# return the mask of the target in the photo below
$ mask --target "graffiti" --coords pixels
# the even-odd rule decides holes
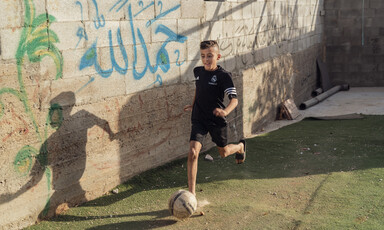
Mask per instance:
[[[89,81],[85,84],[79,89],[74,93],[77,93],[84,89],[85,88],[91,83],[95,80],[95,77],[92,76]]]
[[[150,7],[154,5],[154,1],[151,2],[151,3],[144,7],[144,5],[142,1],[138,1],[140,2],[138,3],[140,7],[141,5],[142,9],[133,16],[135,17],[137,16]]]
[[[259,30],[255,27],[255,24],[237,26],[233,31],[236,37],[231,37],[226,33],[223,39],[218,40],[221,52],[223,56],[238,56],[241,63],[245,66],[252,62],[254,57],[256,57],[256,49],[267,45],[267,41],[265,33],[259,33],[255,31]],[[244,55],[249,54],[251,55]]]
[[[79,27],[77,32],[76,34],[79,38],[79,40],[75,48],[77,48],[77,47],[82,39],[88,40],[88,37],[86,32],[84,28],[83,27]],[[84,21],[83,14],[83,8],[82,4],[78,1],[76,1],[76,4],[79,5],[81,13],[81,19],[82,23]]]
[[[111,68],[107,70],[103,70],[98,62],[96,44],[97,46],[97,41],[96,41],[92,44],[91,48],[89,48],[81,59],[80,68],[80,70],[90,66],[94,66],[94,67],[101,77],[106,78],[108,78],[112,73],[114,69],[118,72],[123,75],[126,74],[128,67],[128,59],[127,54],[122,41],[120,29],[118,29],[117,34],[117,38],[120,50],[122,54],[124,61],[125,65],[123,68],[118,65],[115,59],[114,50],[112,44],[112,34],[111,30],[109,30],[109,34],[110,52],[110,58],[112,63],[112,67]]]
[[[177,34],[165,25],[161,24],[156,25],[155,31],[155,35],[162,34],[167,37],[159,49],[156,55],[156,63],[151,63],[146,41],[142,33],[140,28],[136,28],[134,18],[135,17],[150,7],[154,5],[154,1],[145,6],[142,0],[137,3],[141,8],[137,13],[133,15],[131,2],[128,5],[128,17],[131,34],[131,38],[133,43],[133,49],[132,74],[134,80],[140,80],[149,72],[156,75],[155,81],[148,86],[163,85],[163,80],[161,74],[157,72],[160,68],[163,73],[167,73],[171,67],[171,62],[167,48],[167,45],[172,42],[183,43],[187,40],[187,37]],[[114,71],[122,75],[127,75],[129,62],[127,52],[123,40],[120,27],[118,28],[115,35],[120,53],[124,64],[120,66],[115,57],[115,49],[113,46],[113,41],[112,30],[108,30],[109,49],[111,64],[110,68],[103,69],[98,59],[97,38],[85,52],[80,61],[79,70],[83,70],[90,67],[94,68],[99,76],[103,78],[109,78]],[[155,21],[180,8],[180,4],[177,5],[163,12],[163,2],[159,0],[160,14],[146,23],[147,27],[151,26]],[[139,60],[138,44],[140,44],[145,62],[144,66],[139,72],[138,67],[138,58]],[[127,1],[118,0],[110,9],[110,11],[114,10],[118,11],[129,2]],[[177,55],[176,66],[182,65],[186,60],[180,61],[180,50],[176,50],[173,52]],[[95,79],[92,79],[80,88],[82,89],[92,82]],[[97,6],[96,0],[94,0],[95,6]]]
[[[119,12],[122,8],[123,7],[127,4],[125,3],[128,3],[129,0],[124,0],[125,1],[119,6],[120,7],[116,9],[116,12]],[[118,0],[110,9],[109,11],[111,11],[119,4],[123,1],[123,0]]]
[[[45,57],[51,57],[55,63],[57,72],[55,79],[62,77],[62,58],[61,54],[55,45],[59,40],[55,32],[49,29],[50,24],[56,20],[52,15],[42,14],[36,17],[35,16],[33,0],[24,0],[26,9],[25,22],[25,26],[22,31],[20,40],[16,55],[18,77],[19,89],[7,88],[0,88],[0,95],[7,93],[16,96],[23,104],[26,113],[31,120],[38,136],[39,141],[43,141],[38,126],[31,109],[23,78],[22,68],[24,61],[24,56],[27,55],[30,62],[40,62]],[[1,102],[2,111],[4,111],[4,104]]]
[[[63,61],[61,54],[58,49],[54,44],[59,42],[58,35],[49,28],[51,23],[55,21],[55,17],[44,13],[37,16],[35,14],[35,8],[33,0],[24,0],[25,10],[24,26],[22,30],[18,47],[15,55],[17,66],[17,78],[19,85],[19,89],[6,87],[0,89],[0,96],[4,94],[10,94],[18,98],[24,107],[24,111],[32,123],[34,129],[38,140],[42,146],[41,149],[45,149],[43,145],[44,142],[47,138],[48,128],[46,123],[44,135],[40,132],[39,127],[32,109],[24,82],[23,75],[23,67],[25,55],[28,57],[30,62],[41,62],[44,57],[50,57],[53,61],[56,67],[56,73],[55,80],[62,77]],[[39,163],[42,166],[46,165],[46,152],[38,151],[34,146],[26,145],[19,150],[13,163],[15,171],[22,175],[27,175],[30,171],[34,161]],[[48,186],[48,193],[47,204],[49,204],[49,200],[51,173],[49,167],[44,168]],[[1,108],[0,119],[2,119],[4,115],[4,104],[0,99],[0,106]],[[47,116],[47,121],[52,121],[51,118],[53,114],[49,112]]]
[[[233,31],[236,36],[235,38],[229,38],[228,34],[225,34],[224,39],[220,39],[219,42],[220,50],[224,56],[231,55],[235,54],[235,55],[251,51],[252,56],[253,54],[254,56],[255,48],[259,48],[267,45],[268,41],[267,37],[265,33],[259,33],[258,30],[259,30],[255,24],[250,25],[243,25],[236,27]]]
[[[38,155],[38,151],[34,148],[32,146],[26,145],[28,146],[24,146],[18,153],[14,161],[14,167],[15,171],[19,173],[21,175],[25,176],[29,173],[31,169],[33,164],[33,160],[32,157],[36,157]]]
[[[30,189],[32,184],[44,178],[46,179],[47,199],[42,213],[43,217],[49,212],[52,199],[51,195],[54,187],[53,177],[54,173],[53,167],[49,162],[49,157],[53,157],[48,147],[48,134],[53,131],[57,132],[64,123],[63,107],[57,103],[52,104],[46,111],[45,123],[40,124],[36,118],[35,112],[25,83],[24,64],[26,58],[32,63],[38,63],[47,57],[51,59],[57,73],[53,76],[54,80],[61,79],[63,72],[63,58],[56,45],[59,41],[57,34],[49,28],[51,24],[56,21],[55,17],[46,13],[35,16],[35,6],[33,0],[23,0],[25,9],[24,24],[21,33],[18,47],[15,55],[17,70],[18,87],[0,87],[0,123],[10,122],[4,118],[10,113],[4,108],[8,105],[3,100],[2,95],[7,94],[17,98],[20,102],[26,116],[13,116],[25,126],[19,129],[8,132],[3,141],[9,141],[12,135],[17,132],[22,135],[30,133],[37,139],[36,144],[26,144],[16,152],[13,164],[14,171],[21,176],[33,176],[33,180],[24,185],[21,189],[14,194],[0,195],[0,203],[14,199]],[[162,74],[169,72],[171,68],[171,63],[176,63],[176,66],[180,66],[186,62],[182,60],[180,50],[169,50],[170,43],[184,43],[188,38],[178,34],[165,25],[159,23],[161,18],[180,8],[180,4],[164,10],[163,3],[158,0],[157,5],[160,11],[158,15],[146,23],[144,28],[138,28],[133,19],[156,4],[154,0],[145,6],[142,0],[138,2],[139,8],[137,12],[132,12],[132,5],[126,0],[117,0],[109,10],[119,12],[125,5],[128,10],[130,37],[133,42],[133,59],[129,62],[123,36],[119,27],[116,31],[108,30],[109,48],[109,56],[111,63],[109,67],[102,67],[98,59],[98,41],[97,36],[80,59],[79,70],[93,67],[101,78],[109,78],[115,72],[122,75],[131,74],[133,80],[142,80],[146,74],[155,76],[155,80],[148,86],[161,86],[163,82]],[[159,48],[154,54],[155,59],[150,62],[150,54],[147,47],[146,39],[141,32],[149,27],[153,27],[154,35],[164,37],[163,43],[159,43]],[[90,19],[92,24],[99,32],[101,27],[107,26],[104,14],[100,11],[96,0],[92,0],[95,11],[95,15]],[[78,38],[76,48],[84,38],[87,42],[89,38],[84,26],[80,26],[75,35]],[[74,3],[80,11],[82,23],[84,23],[83,15],[86,11],[79,0]],[[162,126],[160,130],[167,130],[167,136],[155,145],[163,144],[171,132],[171,127]],[[138,132],[143,129],[142,124],[138,123],[127,131],[129,132]],[[96,76],[92,76],[87,83],[80,88],[77,92],[83,89],[96,80]],[[144,59],[144,67],[138,66],[139,57]],[[182,115],[172,116],[168,114],[168,119],[174,119]],[[175,55],[175,60],[170,60],[170,53]],[[106,125],[102,125],[100,129],[108,129]],[[98,135],[105,135],[95,129]],[[115,60],[118,55],[123,60]],[[167,103],[167,113],[171,113]],[[116,39],[117,47],[112,45]],[[132,67],[128,73],[129,63]]]
[[[139,29],[137,29],[138,37],[141,43],[142,48],[143,48],[146,61],[146,65],[141,73],[136,72],[137,58],[137,48],[135,45],[134,48],[133,75],[134,79],[139,80],[143,77],[148,69],[153,73],[157,72],[158,66],[165,74],[170,68],[170,64],[168,51],[166,50],[166,46],[169,42],[176,41],[182,43],[186,41],[186,37],[175,34],[174,32],[167,27],[163,25],[159,25],[156,30],[154,34],[162,33],[168,36],[168,37],[161,47],[157,54],[156,65],[153,67],[150,63],[149,57],[146,45],[143,37]],[[132,32],[132,37],[135,44],[136,41],[134,31],[133,33],[134,28],[133,21],[130,21]]]
[[[158,1],[158,6],[160,6],[160,14],[153,19],[149,20],[146,24],[146,27],[148,27],[154,23],[154,22],[170,13],[176,10],[180,7],[180,4],[164,12],[162,12],[163,5],[162,1]]]
[[[150,86],[158,84],[158,86],[161,86],[163,84],[162,79],[160,75],[158,75],[157,74],[156,79],[151,85],[150,83]]]
[[[177,56],[176,65],[178,66],[182,66],[180,65],[184,64],[185,60],[181,62],[180,61],[180,51],[179,50],[175,50],[175,52],[174,52]]]
[[[63,121],[63,113],[61,105],[57,103],[53,103],[55,104],[52,104],[50,109],[49,112],[48,117],[47,124],[49,124],[52,128],[57,130],[61,125]]]
[[[98,29],[105,26],[105,19],[103,14],[99,15],[98,5],[96,1],[97,0],[93,0],[93,3],[95,7],[96,11],[96,18],[94,20],[94,24],[96,29]]]

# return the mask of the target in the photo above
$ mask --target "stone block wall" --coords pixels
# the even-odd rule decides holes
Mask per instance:
[[[279,104],[286,99],[293,98],[297,104],[309,98],[311,92],[316,86],[316,58],[322,55],[323,37],[322,0],[257,0],[252,1],[236,0],[219,1],[185,0],[125,1],[85,0],[64,1],[54,0],[38,1],[34,0],[0,1],[0,163],[0,229],[17,229],[33,224],[36,220],[59,213],[67,207],[102,196],[117,185],[144,171],[187,156],[190,127],[190,113],[183,112],[183,107],[191,103],[194,95],[193,68],[200,65],[199,42],[205,39],[218,39],[223,57],[219,64],[231,72],[239,95],[240,104],[228,118],[231,141],[254,135],[276,117]],[[208,137],[203,145],[205,150],[214,146]]]
[[[335,84],[347,83],[353,86],[367,87],[376,86],[384,86],[384,11],[384,1],[378,0],[325,0],[325,22],[326,60],[332,82]]]

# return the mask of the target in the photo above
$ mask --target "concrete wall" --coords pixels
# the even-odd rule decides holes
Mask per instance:
[[[333,84],[348,83],[352,86],[384,86],[384,1],[380,0],[325,0],[325,29],[327,53],[326,60]]]
[[[50,0],[42,1],[25,0],[21,1],[0,1],[0,163],[0,229],[17,229],[32,224],[40,217],[48,217],[76,204],[98,197],[124,181],[141,172],[187,155],[190,126],[190,114],[182,112],[184,105],[191,104],[194,93],[192,70],[195,66],[200,65],[198,44],[203,39],[218,39],[223,57],[220,62],[223,67],[232,72],[239,95],[240,105],[229,117],[231,141],[254,134],[276,117],[278,104],[289,98],[294,98],[297,104],[308,98],[316,85],[316,57],[321,56],[323,23],[319,12],[324,9],[322,0],[288,0],[226,1],[222,2],[198,0],[128,1],[77,0],[70,1]],[[205,149],[214,146],[207,137]]]

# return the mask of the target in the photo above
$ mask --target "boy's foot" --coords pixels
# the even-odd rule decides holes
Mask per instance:
[[[235,156],[236,162],[237,164],[241,164],[244,163],[246,156],[246,144],[245,139],[244,141],[243,139],[238,142],[243,143],[244,153],[236,153]]]

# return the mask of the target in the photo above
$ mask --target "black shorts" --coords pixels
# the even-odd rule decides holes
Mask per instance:
[[[193,121],[192,124],[192,128],[191,132],[190,141],[197,141],[203,144],[203,142],[208,132],[211,136],[213,142],[219,147],[224,147],[228,144],[227,135],[227,125],[225,124],[224,126],[220,126],[213,124],[205,124],[201,122],[197,121]]]

